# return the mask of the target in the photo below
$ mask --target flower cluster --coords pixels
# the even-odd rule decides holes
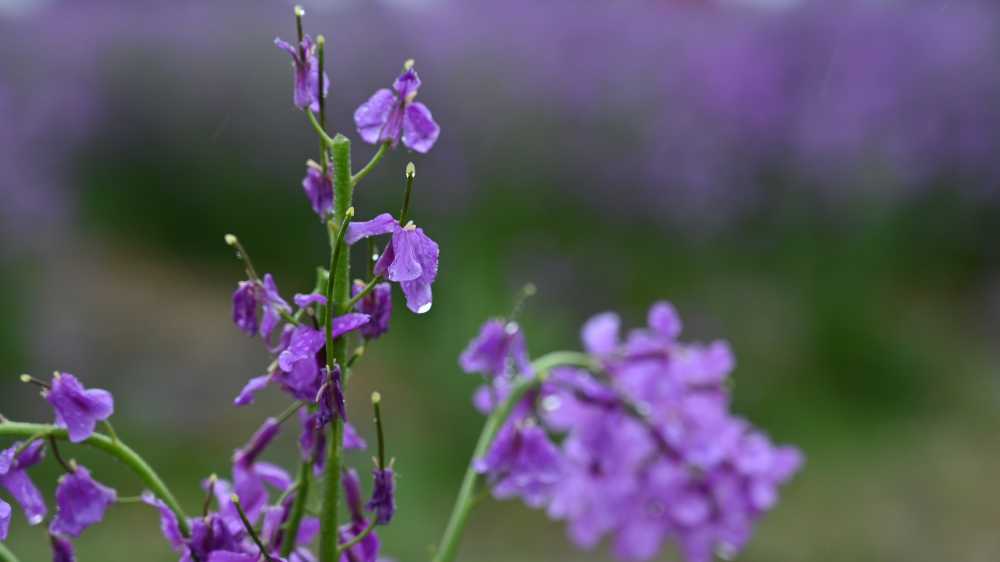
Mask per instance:
[[[730,412],[730,394],[727,383],[735,362],[727,344],[719,341],[707,345],[680,343],[681,322],[672,305],[660,301],[649,310],[647,326],[620,337],[620,317],[610,312],[590,319],[582,329],[583,346],[594,361],[592,368],[556,367],[546,376],[535,377],[528,368],[524,339],[516,324],[489,321],[459,360],[464,370],[484,374],[489,382],[477,392],[475,402],[482,411],[491,412],[510,394],[512,386],[534,380],[540,383],[518,402],[487,453],[476,461],[475,468],[488,479],[497,498],[519,497],[529,506],[546,509],[551,518],[567,521],[570,538],[581,548],[592,548],[608,535],[614,536],[614,552],[625,561],[653,559],[667,538],[675,539],[689,562],[709,562],[717,552],[731,557],[749,540],[754,522],[777,502],[777,488],[800,468],[803,455],[794,447],[774,445],[766,435]]]
[[[74,560],[73,547],[69,539],[78,537],[89,527],[101,521],[108,506],[118,501],[116,491],[101,484],[93,479],[89,470],[73,461],[65,462],[59,454],[54,438],[50,438],[52,450],[66,472],[59,480],[55,495],[57,509],[49,525],[49,532],[56,562]],[[108,391],[97,389],[86,389],[74,375],[56,372],[49,383],[25,376],[21,379],[42,386],[42,395],[53,407],[56,427],[64,429],[68,440],[75,443],[84,442],[92,436],[98,422],[106,422],[113,412],[113,398]],[[48,513],[45,499],[28,474],[28,469],[44,459],[45,443],[42,435],[36,435],[27,441],[15,443],[0,453],[0,484],[20,506],[29,525],[37,525],[44,521]],[[7,538],[12,509],[10,505],[0,499],[0,541]]]

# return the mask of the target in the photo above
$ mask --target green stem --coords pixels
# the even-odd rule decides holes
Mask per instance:
[[[341,460],[343,436],[343,421],[338,417],[333,420],[325,472],[326,480],[321,511],[320,562],[338,562],[338,514],[341,472]],[[331,256],[336,255],[336,259],[331,263],[328,293],[327,340],[331,345],[327,349],[327,368],[332,373],[334,364],[339,365],[345,370],[342,374],[345,388],[348,375],[346,371],[347,355],[347,338],[342,337],[332,342],[332,317],[344,312],[343,304],[349,300],[350,294],[349,246],[344,245],[342,237],[331,234]],[[339,133],[329,144],[332,154],[335,205],[333,223],[342,226],[352,205],[353,188],[350,158],[350,141]]]
[[[371,279],[359,292],[347,301],[344,307],[345,310],[350,310],[367,295],[374,287],[376,285],[383,280],[383,276],[376,276]]]
[[[157,496],[174,512],[177,517],[181,531],[185,536],[190,536],[190,529],[186,515],[171,491],[147,462],[133,450],[121,441],[117,441],[106,435],[99,433],[95,433],[82,443],[103,451],[115,457],[131,469],[150,489]],[[40,434],[62,440],[69,440],[66,429],[46,424],[25,423],[8,421],[0,424],[0,436],[29,437]]]
[[[351,183],[352,187],[355,186],[375,168],[381,160],[390,146],[390,142],[387,141],[381,144],[376,152],[368,163],[351,178]]]
[[[531,364],[536,376],[521,381],[514,386],[505,401],[488,417],[474,451],[462,483],[446,529],[432,562],[452,562],[456,557],[460,539],[475,503],[475,488],[480,476],[475,467],[475,461],[486,454],[500,429],[509,417],[518,401],[529,391],[539,386],[545,379],[550,368],[561,365],[569,365],[592,369],[598,367],[590,356],[582,353],[561,351],[551,353],[541,357]]]
[[[292,551],[295,547],[299,528],[305,513],[310,486],[310,482],[313,464],[309,461],[303,461],[300,465],[296,495],[292,505],[289,520],[286,525],[284,542],[282,543],[281,556],[285,558],[289,557]]]
[[[0,562],[19,562],[19,559],[15,556],[13,552],[8,549],[3,543],[0,543]]]
[[[374,530],[377,525],[377,523],[374,519],[362,532],[354,537],[350,540],[340,545],[338,548],[341,553],[355,546],[364,540]]]
[[[317,119],[315,115],[311,110],[307,109],[306,112],[307,118],[309,119],[310,123],[322,142],[326,145],[332,147],[334,139],[329,136]]]

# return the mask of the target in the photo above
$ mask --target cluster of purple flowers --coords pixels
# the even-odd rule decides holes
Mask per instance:
[[[497,498],[520,497],[528,506],[545,509],[552,518],[567,521],[570,538],[580,547],[591,548],[608,535],[614,536],[614,552],[624,560],[651,560],[668,538],[675,539],[689,562],[709,562],[716,553],[731,556],[738,552],[750,537],[754,521],[776,503],[777,489],[801,467],[803,455],[794,447],[774,445],[765,434],[731,412],[728,379],[735,363],[727,343],[693,344],[680,342],[681,321],[671,304],[658,302],[649,310],[647,326],[620,338],[620,317],[608,312],[590,319],[581,330],[585,349],[597,362],[592,370],[557,366],[548,375],[531,373],[522,332],[516,324],[490,320],[459,359],[464,371],[483,374],[488,382],[476,393],[475,404],[484,413],[492,412],[517,382],[540,376],[542,383],[518,402],[486,455],[476,461],[476,469],[488,479]]]
[[[88,469],[71,460],[68,464],[60,458],[53,439],[52,448],[66,472],[60,479],[55,494],[57,508],[49,527],[55,562],[70,562],[75,560],[71,538],[77,538],[89,527],[101,521],[108,506],[118,501],[116,491],[101,484],[93,479]],[[43,387],[42,394],[53,407],[56,426],[65,428],[69,440],[74,443],[86,441],[93,434],[97,423],[108,420],[115,409],[111,393],[98,389],[86,389],[74,375],[56,372],[50,383],[27,379]],[[28,470],[44,458],[45,442],[42,435],[26,441],[15,443],[0,453],[0,484],[20,506],[29,525],[37,525],[44,521],[48,513],[44,497],[28,475]],[[0,541],[7,538],[12,511],[11,506],[0,499]]]

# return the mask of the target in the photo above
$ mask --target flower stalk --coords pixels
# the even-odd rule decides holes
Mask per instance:
[[[82,443],[93,447],[111,455],[122,462],[133,471],[156,496],[164,502],[177,517],[181,532],[186,536],[190,536],[190,528],[187,521],[187,516],[171,491],[150,465],[137,453],[123,442],[100,433],[94,433]],[[61,440],[68,440],[67,430],[54,425],[6,421],[0,424],[0,436],[23,437],[31,437],[39,434]]]
[[[451,562],[455,560],[460,540],[472,510],[476,504],[476,488],[481,476],[475,467],[475,461],[483,457],[489,450],[500,429],[510,416],[515,406],[526,393],[540,386],[552,368],[563,365],[594,369],[598,367],[591,356],[577,352],[562,351],[550,353],[531,363],[535,376],[520,381],[510,390],[510,394],[486,420],[463,480],[446,529],[433,558],[432,562]]]

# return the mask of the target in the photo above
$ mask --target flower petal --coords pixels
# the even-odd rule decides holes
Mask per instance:
[[[434,120],[430,111],[423,103],[415,102],[406,107],[404,116],[402,141],[407,147],[419,153],[427,153],[433,146],[440,135],[440,127]]]
[[[354,114],[354,118],[358,133],[364,141],[373,144],[379,142],[385,130],[391,114],[397,103],[395,95],[388,89],[379,89],[368,100],[357,108]]]
[[[345,241],[349,246],[364,238],[391,233],[399,229],[398,222],[388,213],[383,213],[368,221],[358,222],[351,222],[348,226],[344,238]]]

